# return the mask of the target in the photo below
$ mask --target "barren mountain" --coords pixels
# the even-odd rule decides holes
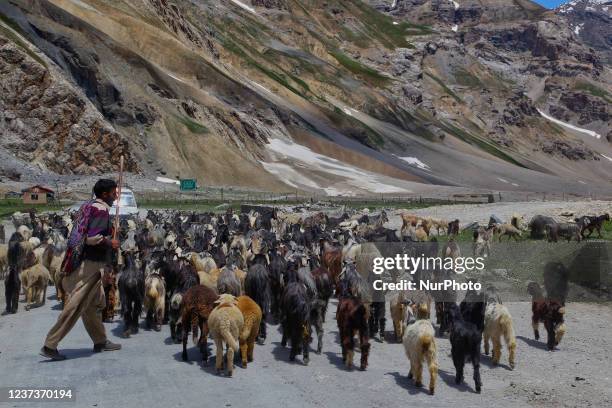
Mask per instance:
[[[0,157],[0,170],[14,177],[31,174],[31,167],[59,174],[89,174],[112,169],[120,152],[129,156],[130,170],[150,176],[195,176],[202,184],[246,186],[271,190],[297,189],[342,194],[418,192],[444,185],[489,190],[554,191],[585,193],[594,189],[612,193],[612,121],[610,109],[612,78],[606,47],[596,47],[580,36],[562,11],[548,11],[527,0],[341,0],[228,0],[10,0],[0,2]]]
[[[608,63],[612,62],[612,0],[573,0],[564,4],[557,9],[557,13],[565,17],[568,21],[575,34],[586,44],[601,53],[602,58],[606,60]]]

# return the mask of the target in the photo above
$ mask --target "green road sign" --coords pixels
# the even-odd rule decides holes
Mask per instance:
[[[196,190],[197,186],[196,180],[194,179],[181,179],[180,182],[180,191]]]

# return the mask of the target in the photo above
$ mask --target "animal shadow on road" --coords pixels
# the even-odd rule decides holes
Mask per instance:
[[[464,382],[460,384],[456,384],[455,379],[455,374],[446,371],[439,368],[438,373],[439,377],[450,387],[454,388],[461,392],[464,392],[468,391],[472,393],[477,394],[477,392],[464,381]],[[468,378],[467,372],[463,371],[465,376],[471,382],[471,376]]]
[[[414,395],[422,393],[428,395],[429,395],[429,390],[424,387],[416,387],[413,380],[408,379],[407,375],[402,376],[399,372],[389,372],[384,375],[389,375],[393,377],[398,385],[403,388],[407,390],[409,394]]]
[[[182,349],[173,355],[174,359],[179,362],[188,364],[190,365],[199,364],[203,370],[211,372],[209,373],[214,373],[215,364],[214,363],[215,357],[213,353],[210,353],[210,347],[209,350],[209,359],[206,364],[203,363],[201,354],[198,346],[193,346],[187,348],[188,361],[183,361],[182,356]]]
[[[494,368],[492,369],[499,368],[503,368],[508,371],[512,371],[512,370],[508,365],[501,363],[501,362],[496,365],[492,363],[492,357],[489,355],[482,354],[481,357],[481,361],[480,359],[481,364],[489,368]]]
[[[330,351],[323,352],[327,357],[330,363],[334,365],[338,368],[344,371],[352,371],[347,367],[342,358],[342,357],[341,353],[332,352]],[[355,367],[352,369],[356,369],[359,367]],[[357,364],[359,364],[359,361],[357,361]]]
[[[125,339],[124,334],[123,336],[124,330],[124,325],[123,321],[119,320],[115,320],[114,323],[118,323],[111,329],[111,332],[114,336]]]
[[[530,346],[543,350],[547,350],[547,346],[545,342],[537,341],[539,340],[532,339],[522,336],[518,335],[520,336],[516,336],[516,338],[521,340]]]
[[[63,310],[63,304],[58,302],[59,303],[54,304],[51,308],[53,310],[61,310],[59,311]]]

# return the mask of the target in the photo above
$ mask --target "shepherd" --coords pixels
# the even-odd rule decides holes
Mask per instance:
[[[105,298],[102,282],[103,274],[106,266],[111,263],[112,250],[117,250],[120,244],[113,232],[110,213],[110,208],[118,196],[117,183],[109,179],[99,179],[92,189],[96,199],[85,202],[78,211],[68,243],[68,248],[61,269],[61,284],[66,294],[65,305],[55,324],[48,333],[39,355],[58,361],[67,358],[57,350],[58,343],[69,333],[80,317],[94,345],[93,352],[120,350],[122,345],[110,342],[107,338],[100,311],[105,307]]]

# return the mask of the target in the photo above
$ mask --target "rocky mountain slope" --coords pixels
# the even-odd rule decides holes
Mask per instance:
[[[29,175],[33,166],[40,172],[89,174],[111,170],[121,152],[129,157],[130,170],[152,177],[197,177],[202,184],[243,186],[278,191],[294,189],[340,194],[420,192],[441,185],[487,190],[562,191],[584,194],[594,188],[612,193],[612,128],[610,106],[612,75],[605,52],[586,43],[561,11],[548,11],[527,0],[326,0],[232,0],[228,1],[162,0],[11,0],[0,2],[0,127],[0,149],[0,172]]]
[[[602,58],[610,64],[612,61],[612,0],[573,0],[564,4],[557,8],[556,12],[566,18],[574,32],[584,43],[601,53]]]

